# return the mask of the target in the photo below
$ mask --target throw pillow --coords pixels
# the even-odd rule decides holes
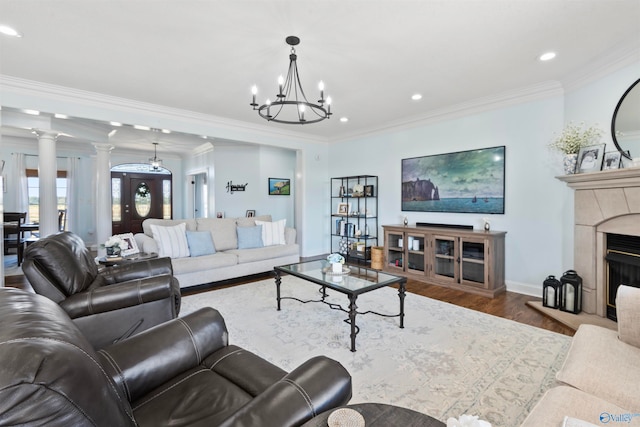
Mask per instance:
[[[625,285],[620,285],[617,290],[616,302],[618,333],[619,339],[625,343],[635,347],[640,348],[640,312],[637,307],[640,307],[640,292],[637,288]]]
[[[276,222],[255,221],[256,225],[262,225],[262,238],[264,246],[281,245],[286,244],[284,231],[286,223],[286,219],[275,221]]]
[[[158,246],[159,252],[159,257],[168,257],[175,258],[188,257],[190,254],[188,244],[186,237],[186,223],[182,223],[178,225],[169,227],[153,225],[150,226],[155,240]]]
[[[206,231],[186,231],[186,236],[189,248],[190,256],[195,257],[213,254],[216,253],[212,237],[210,232]]]
[[[262,239],[262,226],[255,226],[253,227],[237,227],[238,249],[260,248],[264,246]]]

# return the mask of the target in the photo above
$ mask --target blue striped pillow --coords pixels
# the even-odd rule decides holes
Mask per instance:
[[[174,258],[189,257],[190,255],[186,234],[186,223],[180,223],[179,225],[166,227],[155,225],[150,225],[153,236],[158,246],[159,252],[159,257],[169,257]]]

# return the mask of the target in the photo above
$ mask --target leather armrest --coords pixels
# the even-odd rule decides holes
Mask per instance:
[[[130,402],[143,396],[155,388],[184,372],[201,364],[204,358],[216,351],[228,345],[228,335],[225,322],[218,311],[208,306],[190,314],[161,324],[99,351],[102,365]]]
[[[111,284],[138,279],[151,276],[166,275],[173,275],[171,259],[167,257],[163,257],[124,263],[104,270],[101,274],[104,278],[107,284]]]
[[[169,298],[173,295],[172,277],[168,275],[162,275],[105,286],[99,287],[74,294],[59,303],[72,319],[138,305],[148,302]]]
[[[352,386],[351,377],[341,364],[324,356],[319,356],[308,360],[248,403],[221,424],[226,427],[249,427],[259,425],[263,427],[278,427],[288,425],[300,425],[317,415],[327,410],[347,404],[352,395]]]

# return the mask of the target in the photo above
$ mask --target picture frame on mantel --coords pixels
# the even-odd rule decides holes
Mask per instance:
[[[592,146],[581,147],[578,154],[576,173],[587,173],[599,171],[601,170],[603,163],[605,148],[605,144],[590,145]]]
[[[602,168],[602,170],[608,170],[619,169],[621,161],[621,154],[618,150],[613,152],[605,153]]]

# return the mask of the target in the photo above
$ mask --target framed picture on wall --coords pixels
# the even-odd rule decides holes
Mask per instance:
[[[256,211],[254,210],[247,210],[246,213],[246,217],[255,217],[256,215]]]
[[[587,173],[601,170],[604,156],[605,144],[599,144],[591,146],[581,147],[578,154],[576,173]]]
[[[496,147],[402,159],[401,211],[504,214],[505,200],[505,146]]]
[[[291,194],[290,190],[290,179],[278,178],[268,178],[268,195],[281,195],[288,196]]]

